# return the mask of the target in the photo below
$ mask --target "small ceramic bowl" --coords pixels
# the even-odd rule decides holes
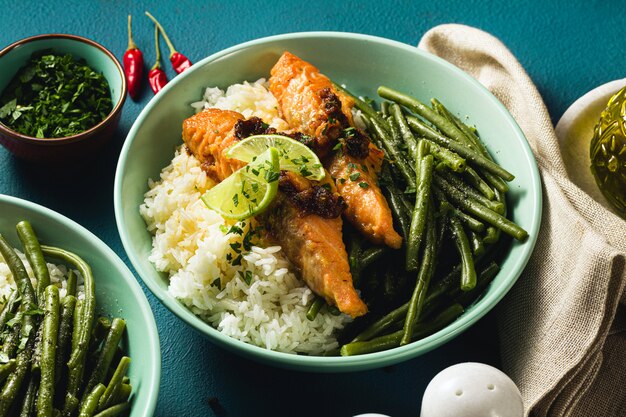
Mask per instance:
[[[36,138],[21,134],[0,123],[0,143],[12,153],[22,158],[44,162],[52,162],[77,158],[92,154],[112,137],[119,123],[122,108],[126,98],[127,86],[122,66],[113,54],[100,44],[83,37],[66,34],[45,34],[19,40],[0,51],[0,93],[5,89],[18,71],[29,59],[32,53],[50,48],[59,53],[69,53],[78,58],[83,58],[89,67],[104,75],[109,84],[113,108],[107,117],[97,125],[77,135],[58,138]]]

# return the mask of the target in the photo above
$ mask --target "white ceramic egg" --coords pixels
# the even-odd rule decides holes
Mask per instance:
[[[513,381],[504,373],[495,367],[480,363],[469,362],[453,365],[443,370],[434,377],[426,388],[422,402],[421,417],[523,417],[524,412],[522,398],[519,390]]]

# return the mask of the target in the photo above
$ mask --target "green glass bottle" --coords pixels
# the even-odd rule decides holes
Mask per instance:
[[[591,170],[598,186],[605,197],[617,210],[621,217],[626,218],[626,86],[610,98],[606,108],[602,113],[599,121],[595,127],[590,147]]]

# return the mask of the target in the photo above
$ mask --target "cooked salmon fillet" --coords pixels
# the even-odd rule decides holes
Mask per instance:
[[[267,211],[257,218],[264,224],[270,235],[282,248],[290,262],[297,268],[306,284],[317,294],[323,297],[330,303],[337,306],[340,311],[354,317],[361,316],[367,312],[367,307],[354,289],[348,262],[348,256],[342,238],[342,221],[339,215],[333,218],[324,217],[304,211],[291,200],[288,194],[279,189],[275,200]],[[204,170],[218,182],[226,178],[245,164],[238,160],[226,158],[223,152],[237,140],[235,129],[236,123],[245,118],[237,112],[214,109],[207,109],[183,121],[183,139],[188,149],[201,163]],[[284,181],[289,183],[290,195],[295,195],[313,187],[309,181],[293,173],[286,173]]]
[[[209,108],[183,121],[183,139],[188,149],[200,162],[205,172],[218,183],[246,164],[244,162],[226,157],[223,152],[236,142],[234,127],[236,123],[244,118],[239,112]]]
[[[325,76],[313,65],[288,52],[284,52],[272,69],[269,84],[270,91],[277,99],[282,116],[292,129],[314,137],[316,141],[316,151],[320,157],[328,154],[343,129],[343,124],[347,121],[351,125],[352,119],[350,109],[354,104],[351,98],[342,94],[338,95],[329,79]],[[334,100],[333,94],[341,100]]]
[[[377,183],[377,178],[376,174],[380,169],[384,155],[381,150],[371,145],[369,154],[364,160],[356,158],[345,153],[337,153],[329,161],[328,168],[329,172],[334,179],[339,193],[344,199],[347,205],[344,215],[347,219],[351,223],[374,243],[379,244],[384,244],[397,249],[402,246],[402,237],[393,229],[393,221],[388,204]]]
[[[335,88],[330,80],[311,64],[288,52],[284,52],[272,69],[269,81],[270,91],[277,99],[281,114],[292,128],[304,134],[315,137],[313,148],[323,160],[324,165],[334,178],[338,191],[348,205],[343,215],[365,236],[374,243],[387,245],[393,248],[401,248],[403,238],[393,229],[393,220],[390,208],[377,183],[377,175],[380,170],[384,153],[370,142],[364,155],[354,156],[344,149],[333,151],[338,139],[345,134],[345,129],[354,125],[351,110],[354,105],[353,99]]]

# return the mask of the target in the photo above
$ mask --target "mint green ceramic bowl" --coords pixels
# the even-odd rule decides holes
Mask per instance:
[[[203,334],[217,344],[247,357],[269,364],[302,370],[336,372],[361,370],[390,365],[418,356],[454,338],[491,310],[513,285],[525,266],[535,244],[541,216],[541,194],[540,179],[534,158],[524,136],[511,116],[499,101],[470,76],[446,62],[414,47],[386,39],[356,34],[324,32],[281,35],[248,42],[225,50],[208,57],[177,77],[149,103],[132,126],[120,156],[115,181],[114,200],[117,225],[126,251],[138,273],[157,298],[184,322]],[[512,218],[529,232],[531,238],[523,244],[513,243],[502,261],[502,269],[480,300],[449,326],[427,338],[393,350],[352,357],[315,357],[277,353],[243,343],[225,336],[200,320],[167,293],[168,281],[166,276],[158,273],[148,259],[151,248],[151,236],[138,210],[146,191],[148,178],[158,178],[160,170],[170,163],[175,147],[181,143],[181,122],[194,113],[189,103],[199,100],[206,86],[225,86],[242,81],[268,77],[270,68],[285,49],[313,63],[336,82],[346,84],[352,92],[375,98],[377,86],[383,84],[406,92],[428,102],[434,96],[477,125],[481,134],[497,160],[517,176],[510,186],[509,205]]]
[[[15,232],[15,225],[22,220],[29,220],[42,243],[63,248],[74,252],[80,256],[89,264],[93,271],[96,285],[97,314],[125,318],[127,329],[122,343],[132,360],[128,372],[133,388],[131,399],[132,409],[129,417],[151,417],[155,409],[160,383],[161,359],[159,339],[155,321],[147,299],[132,273],[120,258],[105,244],[93,234],[75,222],[45,207],[20,199],[0,194],[0,232],[15,248],[22,248]]]

